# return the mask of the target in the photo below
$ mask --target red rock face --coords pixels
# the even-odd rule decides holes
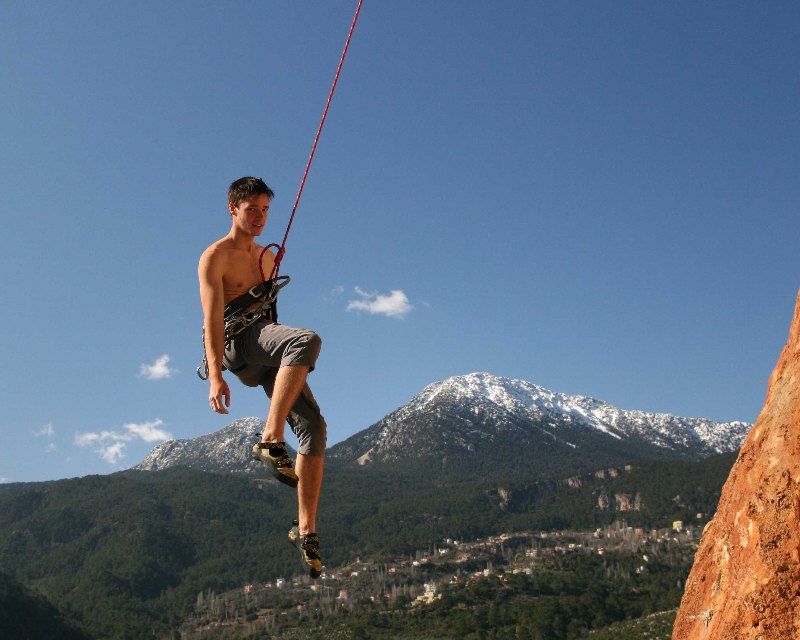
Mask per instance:
[[[800,638],[800,435],[800,299],[799,295],[787,343],[770,378],[764,407],[746,440],[724,486],[716,514],[704,531],[686,587],[673,631],[673,640],[786,640]]]

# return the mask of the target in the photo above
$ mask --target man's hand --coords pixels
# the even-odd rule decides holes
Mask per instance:
[[[228,386],[224,379],[220,377],[219,379],[212,379],[210,382],[209,400],[211,409],[220,414],[229,414],[226,407],[230,406],[230,391]]]

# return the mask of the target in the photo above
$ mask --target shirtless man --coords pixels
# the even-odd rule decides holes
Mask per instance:
[[[298,489],[298,527],[289,536],[299,543],[312,577],[319,577],[322,567],[315,519],[322,482],[326,441],[326,425],[305,378],[314,367],[321,347],[320,337],[311,331],[280,325],[268,316],[260,319],[229,340],[225,340],[224,305],[244,294],[272,273],[275,255],[255,242],[265,225],[273,192],[260,178],[246,177],[233,182],[228,193],[231,227],[228,233],[205,250],[199,261],[198,273],[204,321],[204,339],[208,370],[210,408],[220,414],[227,414],[231,396],[230,390],[222,374],[224,366],[247,386],[262,386],[271,401],[261,441],[253,447],[253,456],[266,463],[268,470],[280,481]],[[288,421],[299,442],[296,471],[288,455],[284,437],[284,426]]]

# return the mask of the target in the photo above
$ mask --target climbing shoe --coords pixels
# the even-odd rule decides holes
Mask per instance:
[[[268,443],[258,442],[253,446],[252,453],[254,459],[265,462],[268,470],[273,476],[281,482],[291,487],[297,487],[298,479],[291,458],[288,456],[286,442],[278,442]]]
[[[320,577],[322,570],[322,566],[321,557],[319,551],[319,536],[315,533],[300,534],[296,520],[288,535],[290,542],[300,551],[303,562],[307,565],[310,577],[315,579]]]

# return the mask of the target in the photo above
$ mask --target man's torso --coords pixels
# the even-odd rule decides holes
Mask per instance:
[[[259,284],[271,274],[274,262],[274,257],[272,253],[256,243],[253,243],[249,250],[232,247],[229,239],[223,238],[212,245],[209,249],[212,253],[211,260],[218,261],[222,274],[224,302],[226,303],[247,292],[254,286]],[[261,268],[259,268],[259,260],[261,260]]]

